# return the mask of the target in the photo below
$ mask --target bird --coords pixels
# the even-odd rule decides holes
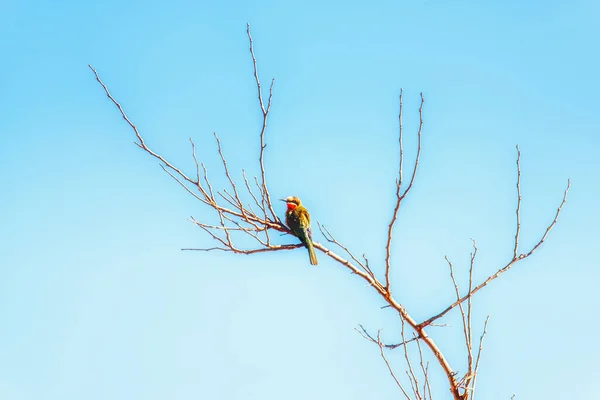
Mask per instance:
[[[308,250],[310,263],[312,265],[317,265],[318,261],[315,252],[312,239],[312,233],[310,225],[310,215],[307,209],[302,204],[301,200],[295,196],[291,196],[279,200],[286,202],[287,208],[285,215],[287,225],[293,233],[294,235],[298,237]]]

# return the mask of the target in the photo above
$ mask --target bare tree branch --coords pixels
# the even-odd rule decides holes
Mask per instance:
[[[502,274],[510,269],[516,263],[530,256],[543,244],[546,239],[548,234],[558,221],[558,218],[567,199],[568,192],[570,188],[570,179],[568,183],[563,195],[563,198],[558,208],[554,219],[550,225],[547,228],[543,236],[537,244],[533,246],[531,250],[527,253],[518,255],[511,260],[502,268],[482,282],[465,295],[450,305],[444,310],[417,325],[422,327],[426,327],[436,320],[442,317],[461,303],[468,299],[484,287],[497,278]]]
[[[389,292],[390,286],[391,253],[391,251],[393,228],[398,214],[401,202],[401,190],[403,175],[403,90],[401,87],[399,99],[399,157],[398,178],[396,181],[396,202],[388,229],[386,248],[385,271],[386,288]]]
[[[467,318],[463,306],[460,302],[458,306],[460,311],[466,345],[468,360],[468,365],[471,366],[472,356],[471,345]],[[449,266],[451,279],[453,283],[455,290],[457,300],[461,298],[460,293],[459,287],[454,274],[454,269],[452,263],[447,256],[445,258]],[[469,368],[466,376],[471,372]]]
[[[243,205],[241,200],[238,194],[236,185],[230,174],[228,169],[227,162],[223,153],[221,143],[219,138],[215,131],[213,134],[217,143],[218,152],[222,162],[226,176],[234,192],[234,196],[229,195],[232,201],[231,204],[235,207],[239,209],[245,219],[246,218]]]
[[[412,188],[414,183],[420,158],[421,150],[421,140],[423,124],[424,123],[423,116],[423,108],[425,100],[422,92],[421,94],[420,92],[421,102],[419,109],[419,126],[417,134],[418,149],[410,182],[408,186],[405,190],[400,199],[401,202],[407,195]]]
[[[274,221],[280,222],[278,217],[273,208],[269,192],[267,187],[266,174],[264,164],[264,151],[266,147],[265,138],[265,134],[267,126],[267,121],[271,106],[273,91],[274,79],[272,79],[269,91],[269,95],[267,107],[264,106],[263,97],[260,80],[259,78],[256,59],[253,46],[253,42],[250,29],[250,24],[247,24],[247,34],[249,41],[249,48],[253,63],[254,75],[258,92],[258,98],[263,117],[263,121],[260,136],[260,152],[259,161],[261,173],[261,186],[264,193],[263,200],[263,209],[268,208]],[[265,220],[267,216],[265,212]]]
[[[228,251],[240,254],[251,254],[267,252],[273,251],[288,250],[293,250],[304,246],[300,244],[295,244],[293,245],[273,245],[272,247],[266,248],[251,249],[247,250],[231,248],[227,247],[228,248],[183,248],[180,250],[187,251],[206,251],[217,250]]]
[[[407,347],[405,335],[405,321],[401,317],[401,333],[403,344],[404,349],[404,353],[408,368],[406,372],[414,392],[418,400],[423,400],[420,392],[418,379],[413,369],[411,361],[409,356],[409,352]],[[415,340],[418,336],[414,336]]]
[[[368,262],[366,258],[363,254],[363,258],[365,259],[365,264],[358,260],[358,258],[345,246],[338,242],[328,229],[323,225],[317,222],[318,227],[321,232],[327,241],[334,244],[344,250],[352,259],[358,265],[373,278],[375,278],[374,274],[368,266]]]
[[[161,156],[156,153],[147,147],[142,137],[139,133],[137,128],[130,120],[119,103],[115,100],[109,91],[107,87],[102,81],[99,76],[97,72],[92,66],[88,64],[88,66],[92,71],[95,75],[96,79],[103,88],[107,96],[115,105],[118,109],[124,119],[134,131],[139,143],[134,143],[137,145],[155,158],[159,159],[162,163],[182,177],[185,180],[193,184],[197,183],[188,177],[179,169],[174,166]]]
[[[474,239],[469,272],[469,288],[465,295],[461,295],[454,273],[453,264],[447,259],[457,299],[442,311],[419,324],[399,301],[392,296],[390,276],[391,272],[392,236],[402,202],[413,187],[420,160],[424,98],[422,92],[419,110],[419,126],[417,134],[417,152],[409,184],[403,189],[403,90],[401,90],[399,112],[399,152],[398,177],[396,181],[396,201],[387,231],[384,268],[385,282],[379,282],[364,253],[361,260],[346,246],[339,242],[325,226],[317,224],[326,241],[344,250],[350,259],[345,259],[320,243],[314,241],[314,247],[336,262],[360,277],[381,296],[389,308],[397,311],[402,323],[402,342],[397,344],[382,344],[380,329],[375,339],[360,325],[361,331],[357,330],[364,338],[378,345],[381,354],[391,375],[408,400],[410,397],[395,374],[385,355],[385,349],[403,348],[408,368],[406,372],[417,400],[432,399],[429,379],[429,363],[425,363],[421,346],[421,342],[427,347],[447,377],[450,391],[454,400],[471,400],[475,387],[483,341],[487,331],[487,318],[480,341],[477,356],[473,361],[471,320],[472,312],[472,296],[518,262],[532,255],[545,241],[549,233],[556,224],[567,197],[570,186],[569,180],[554,219],[538,242],[528,252],[519,254],[519,246],[521,223],[521,181],[520,150],[517,146],[517,192],[516,229],[512,261],[475,287],[472,279],[477,247]],[[304,247],[301,243],[280,245],[272,243],[269,232],[292,234],[275,213],[268,188],[264,158],[266,146],[265,135],[272,102],[274,80],[271,80],[268,99],[265,105],[249,23],[247,33],[262,120],[259,137],[260,147],[258,162],[261,173],[253,178],[259,195],[254,192],[244,169],[242,173],[245,187],[257,208],[256,213],[251,204],[243,205],[247,197],[242,198],[229,168],[218,135],[214,134],[218,151],[230,189],[220,189],[210,183],[206,166],[197,159],[195,142],[190,138],[195,169],[195,178],[189,177],[180,169],[147,146],[141,134],[100,78],[96,70],[88,65],[107,96],[133,131],[137,139],[136,145],[153,157],[159,160],[161,168],[189,193],[216,213],[219,222],[210,224],[190,217],[190,221],[207,233],[217,242],[215,247],[181,249],[191,251],[223,251],[241,254],[250,254],[297,249]],[[437,344],[427,333],[426,328],[441,325],[433,323],[456,307],[460,309],[467,350],[467,372],[460,380]],[[409,356],[407,344],[417,342],[420,360],[420,370],[424,378],[422,388]],[[257,248],[241,248],[235,244],[239,237],[250,237],[258,243]],[[405,335],[405,324],[412,329],[413,338],[406,340]],[[466,314],[464,304],[467,300]]]
[[[479,367],[480,359],[483,347],[483,342],[484,338],[487,333],[487,328],[490,316],[488,315],[485,321],[483,330],[482,334],[480,338],[478,351],[474,369],[473,377],[473,381],[471,387],[472,399],[474,398],[476,382],[479,370]]]
[[[399,153],[400,151],[398,177],[396,181],[396,202],[388,229],[386,247],[385,270],[385,286],[387,291],[391,294],[390,285],[391,255],[391,250],[393,229],[397,218],[401,203],[412,187],[415,179],[420,158],[421,148],[421,139],[423,123],[423,113],[424,98],[422,93],[420,94],[421,98],[421,102],[419,110],[420,121],[418,133],[418,147],[412,176],[409,185],[401,195],[401,189],[403,177],[403,90],[401,88],[399,100]]]
[[[570,180],[569,178],[567,186],[564,192],[563,198],[561,203],[557,209],[554,220],[552,222],[547,228],[544,234],[540,240],[528,253],[519,255],[519,259],[524,259],[528,257],[534,253],[545,241],[549,233],[556,224],[558,222],[558,218],[567,199],[568,192],[570,188]]]
[[[399,343],[393,344],[386,344],[382,343],[382,345],[386,348],[390,350],[393,350],[404,345],[414,341],[418,341],[418,337],[413,337],[412,339],[406,340]],[[378,343],[376,339],[372,337],[364,327],[360,324],[359,325],[361,331],[355,328],[356,331],[364,338],[374,343]]]

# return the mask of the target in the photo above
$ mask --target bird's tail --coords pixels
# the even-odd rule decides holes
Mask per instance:
[[[318,265],[318,261],[316,255],[313,245],[312,241],[311,240],[307,240],[306,243],[305,243],[308,250],[310,262],[311,265]]]

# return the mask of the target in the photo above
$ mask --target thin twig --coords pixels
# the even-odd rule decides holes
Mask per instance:
[[[514,246],[514,258],[517,258],[518,254],[519,238],[521,226],[521,218],[520,214],[521,204],[522,199],[520,183],[521,179],[521,172],[520,161],[521,153],[518,145],[516,146],[517,152],[517,159],[516,163],[517,165],[517,185],[516,183],[517,191],[517,197],[516,220],[516,230]]]
[[[490,316],[488,315],[485,321],[483,331],[481,337],[480,337],[478,353],[476,359],[473,376],[473,381],[471,386],[472,396],[471,400],[475,399],[474,398],[476,382],[478,374],[479,368],[480,359],[483,347],[483,342],[484,338],[487,333],[487,329],[488,323]]]
[[[426,365],[425,372],[425,382],[427,390],[428,395],[430,400],[433,399],[432,392],[430,384],[428,371],[429,369],[429,360]]]
[[[421,145],[422,131],[424,122],[423,117],[423,108],[425,100],[423,94],[424,93],[420,93],[421,101],[419,111],[419,126],[417,136],[417,142],[418,144],[417,153],[411,178],[409,185],[401,196],[402,201],[407,195],[412,188],[414,183],[419,163],[421,152]]]
[[[228,248],[182,248],[181,251],[206,251],[219,250],[232,252],[240,254],[251,254],[269,252],[274,251],[289,250],[293,250],[303,246],[299,245],[274,245],[271,247],[267,248],[251,249],[247,250],[227,247]]]
[[[317,222],[318,227],[321,232],[327,241],[336,245],[344,250],[352,259],[355,262],[364,270],[370,275],[374,277],[373,273],[369,267],[361,262],[348,248],[340,243],[325,226]],[[364,256],[363,254],[363,258],[368,262]]]
[[[472,348],[470,340],[469,329],[468,324],[468,320],[463,307],[462,303],[458,305],[461,314],[461,318],[465,340],[468,358],[468,363],[469,369],[466,376],[470,373],[470,368],[472,357]],[[453,283],[457,300],[461,298],[459,289],[458,284],[455,278],[454,272],[453,265],[449,258],[446,255],[445,258],[449,266],[451,279]]]
[[[253,63],[254,75],[257,87],[259,104],[262,112],[263,120],[260,136],[260,148],[259,163],[261,171],[261,180],[262,192],[264,193],[263,202],[263,209],[268,208],[271,213],[272,217],[276,222],[280,222],[278,217],[273,208],[270,195],[268,190],[264,162],[264,151],[266,147],[265,138],[265,134],[267,127],[267,122],[272,100],[274,79],[272,79],[269,91],[269,95],[267,107],[264,106],[261,84],[258,73],[257,63],[254,51],[252,38],[250,28],[250,24],[247,24],[247,34],[249,41],[249,48]],[[267,215],[265,215],[265,219],[267,219]],[[266,202],[266,207],[264,206]]]
[[[554,220],[552,222],[548,227],[540,240],[528,253],[519,255],[519,259],[523,259],[528,257],[534,253],[545,241],[549,233],[558,221],[558,218],[567,199],[568,192],[570,188],[570,179],[568,179],[568,183],[567,187],[564,192],[563,198],[561,203],[557,209]]]
[[[385,281],[386,288],[390,293],[390,280],[391,258],[391,249],[393,229],[399,210],[401,202],[401,190],[403,175],[403,111],[403,90],[401,87],[399,99],[399,155],[398,178],[396,181],[396,201],[391,220],[388,226],[388,230],[386,246],[385,271]]]
[[[424,97],[422,93],[420,94],[421,102],[419,110],[420,122],[418,132],[418,144],[417,153],[410,182],[404,193],[401,194],[401,188],[403,176],[403,140],[402,109],[403,105],[402,101],[403,93],[403,89],[401,89],[400,97],[399,116],[399,141],[400,155],[398,179],[396,181],[396,203],[393,212],[392,218],[388,227],[386,246],[385,271],[385,286],[389,296],[391,295],[390,282],[391,258],[391,250],[393,230],[397,218],[401,203],[413,186],[417,172],[421,151],[421,143],[423,123],[423,113]]]
[[[209,202],[202,198],[192,191],[189,188],[183,181],[176,176],[168,169],[162,164],[159,164],[162,169],[170,176],[176,181],[190,194],[198,200],[206,204],[210,204]]]
[[[405,357],[409,370],[408,368],[407,374],[411,383],[414,392],[418,400],[422,399],[420,392],[418,379],[413,369],[409,354],[405,337],[405,321],[401,316],[401,335],[404,345],[403,344]],[[414,336],[413,339],[417,340],[417,336]]]
[[[414,338],[394,344],[386,344],[382,343],[382,344],[386,349],[393,350],[399,347],[414,341],[418,341],[418,337],[414,337]],[[360,324],[359,325],[361,331],[357,330],[359,329],[354,328],[362,337],[374,343],[377,343],[377,340],[371,336],[365,328]]]
[[[229,195],[233,201],[234,200],[243,217],[246,218],[245,211],[244,207],[237,191],[237,187],[233,179],[230,174],[224,154],[222,148],[220,140],[216,132],[212,132],[217,143],[218,152],[222,162],[224,169],[224,171],[232,188],[234,192],[234,195],[229,194],[226,190],[223,191]]]
[[[257,206],[258,206],[263,212],[262,207],[257,198],[254,194],[251,188],[246,175],[245,170],[242,169],[242,173],[245,184],[247,189],[254,201]]]
[[[422,350],[420,344],[421,343],[417,340],[417,344],[419,355],[421,369],[424,376],[423,392],[423,396],[424,400],[428,399],[427,398],[427,394],[429,394],[429,396],[430,400],[432,399],[431,395],[431,391],[429,382],[428,369],[428,362],[426,367],[424,361]],[[413,335],[413,338],[417,339],[417,337]]]
[[[137,128],[133,123],[128,117],[122,107],[120,103],[112,96],[107,87],[100,78],[96,70],[88,63],[88,66],[94,74],[98,82],[103,88],[107,96],[113,103],[117,107],[123,118],[133,130],[136,136],[140,143],[134,143],[137,145],[148,153],[162,162],[166,166],[177,173],[182,178],[192,184],[197,184],[194,180],[190,178],[186,175],[178,168],[173,165],[161,156],[153,151],[146,145],[144,140],[139,132]]]
[[[468,378],[465,379],[465,385],[468,389],[473,378],[473,362],[472,339],[472,328],[471,324],[472,308],[472,297],[469,297],[467,301],[467,329],[465,333],[468,337],[467,336],[468,352],[468,370],[467,374]],[[475,241],[472,237],[473,247],[473,252],[471,253],[469,273],[469,285],[468,292],[471,293],[473,286],[473,273],[475,261],[478,249]]]
[[[380,331],[379,329],[376,343],[379,345],[381,357],[382,357],[390,373],[397,385],[401,390],[407,400],[411,400],[410,396],[408,394],[396,376],[390,364],[385,355],[384,347],[381,342],[380,335]]]
[[[216,200],[214,195],[212,186],[208,178],[208,175],[207,170],[204,164],[202,163],[201,162],[201,166],[203,170],[204,179],[209,189],[210,197],[213,206],[216,206]]]

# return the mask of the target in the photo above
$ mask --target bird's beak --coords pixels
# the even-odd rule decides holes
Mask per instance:
[[[285,199],[278,199],[281,201],[287,202],[287,200]]]

